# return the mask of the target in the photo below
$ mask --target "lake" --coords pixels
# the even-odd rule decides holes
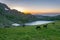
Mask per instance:
[[[25,25],[38,25],[47,24],[52,22],[54,21],[33,21],[35,22],[25,23]]]
[[[38,25],[47,24],[55,21],[33,21],[35,22],[26,23],[24,24],[28,26],[28,25],[32,26],[33,25]],[[21,25],[17,23],[13,23],[12,26],[21,26]]]

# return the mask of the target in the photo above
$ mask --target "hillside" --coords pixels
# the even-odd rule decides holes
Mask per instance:
[[[9,26],[14,23],[18,23],[21,24],[26,22],[30,22],[36,20],[36,17],[30,14],[25,14],[22,12],[18,11],[15,9],[10,9],[6,4],[2,3],[0,3],[0,26]]]
[[[0,40],[60,40],[60,21],[56,21],[54,26],[51,22],[50,24],[49,22],[48,27],[47,29],[42,27],[44,26],[42,25],[41,24],[41,29],[36,30],[36,27],[35,29],[36,26],[25,26],[25,28],[21,27],[9,28],[0,28]]]

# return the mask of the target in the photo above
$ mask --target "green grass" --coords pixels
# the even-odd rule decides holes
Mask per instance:
[[[48,24],[48,28],[47,29],[42,27],[44,26],[42,25],[41,24],[41,29],[36,30],[35,27],[37,26],[27,26],[23,28],[24,27],[20,27],[8,28],[0,28],[0,40],[60,40],[60,21],[56,21],[55,24],[56,25],[54,25],[50,23]]]

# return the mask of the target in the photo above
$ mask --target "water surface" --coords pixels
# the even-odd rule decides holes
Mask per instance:
[[[25,25],[38,25],[47,24],[52,22],[54,21],[33,21],[35,22],[25,23]]]

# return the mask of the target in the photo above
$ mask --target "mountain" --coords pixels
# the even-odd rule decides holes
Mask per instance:
[[[22,12],[18,11],[15,9],[10,9],[6,4],[2,3],[0,3],[0,25],[1,27],[10,26],[14,23],[17,23],[22,24],[27,22],[31,22],[37,19],[36,18],[34,15],[29,14],[25,14]]]
[[[60,18],[60,13],[47,13],[43,14],[35,14],[34,16],[38,18],[38,20],[45,20],[48,21],[46,20],[50,21],[54,21],[52,20],[56,21],[54,20],[60,20],[59,16]]]
[[[51,17],[60,15],[60,13],[42,13],[38,14],[34,14],[37,16],[41,16],[39,15],[46,16],[50,16]]]

